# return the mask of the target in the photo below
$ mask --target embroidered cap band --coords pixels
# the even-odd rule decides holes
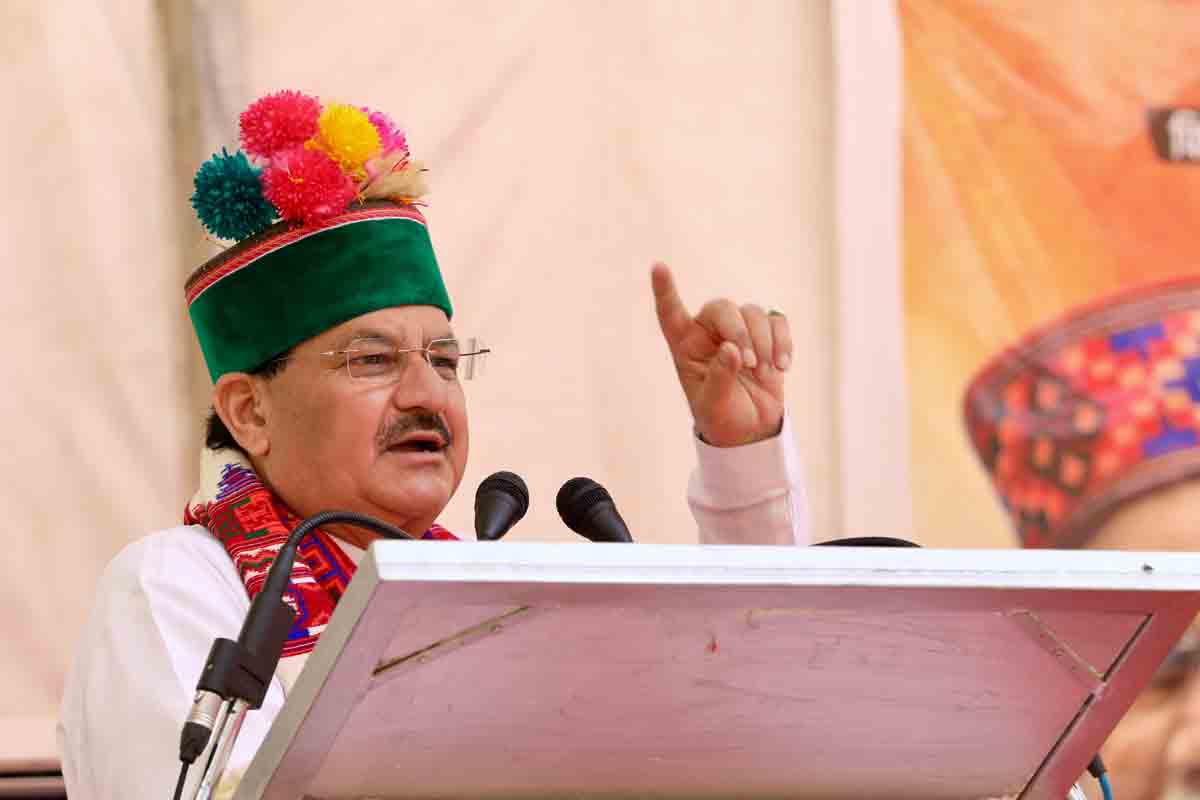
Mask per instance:
[[[992,360],[969,385],[965,398],[965,417],[970,439],[1026,547],[1077,547],[1085,543],[1097,526],[1123,502],[1200,474],[1200,276],[1130,289],[1077,310],[1033,333]]]

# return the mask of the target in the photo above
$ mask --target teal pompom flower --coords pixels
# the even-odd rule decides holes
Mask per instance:
[[[241,150],[231,155],[224,147],[221,154],[216,154],[201,166],[194,179],[195,190],[191,202],[205,228],[218,238],[239,241],[265,230],[277,217],[276,209],[264,196],[260,175],[261,171],[253,166]]]

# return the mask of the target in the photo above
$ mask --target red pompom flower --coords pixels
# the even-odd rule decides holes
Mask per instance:
[[[300,145],[317,134],[321,107],[317,99],[293,90],[285,90],[264,96],[250,105],[240,116],[240,132],[243,149],[250,154],[269,159],[281,151]]]
[[[352,179],[341,170],[336,162],[323,151],[299,146],[275,155],[271,165],[262,176],[265,197],[271,202],[284,220],[313,224],[343,211],[355,197],[355,187]]]

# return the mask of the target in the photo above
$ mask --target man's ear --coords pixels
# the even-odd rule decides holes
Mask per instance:
[[[239,445],[251,456],[266,456],[270,448],[270,440],[266,416],[264,412],[265,397],[259,382],[248,373],[232,372],[221,376],[214,387],[212,401],[213,408]]]

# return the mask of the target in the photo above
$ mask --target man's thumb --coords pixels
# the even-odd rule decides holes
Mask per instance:
[[[714,359],[714,364],[708,375],[712,390],[719,390],[735,381],[742,366],[742,358],[736,344],[730,341],[725,341],[720,346]]]

